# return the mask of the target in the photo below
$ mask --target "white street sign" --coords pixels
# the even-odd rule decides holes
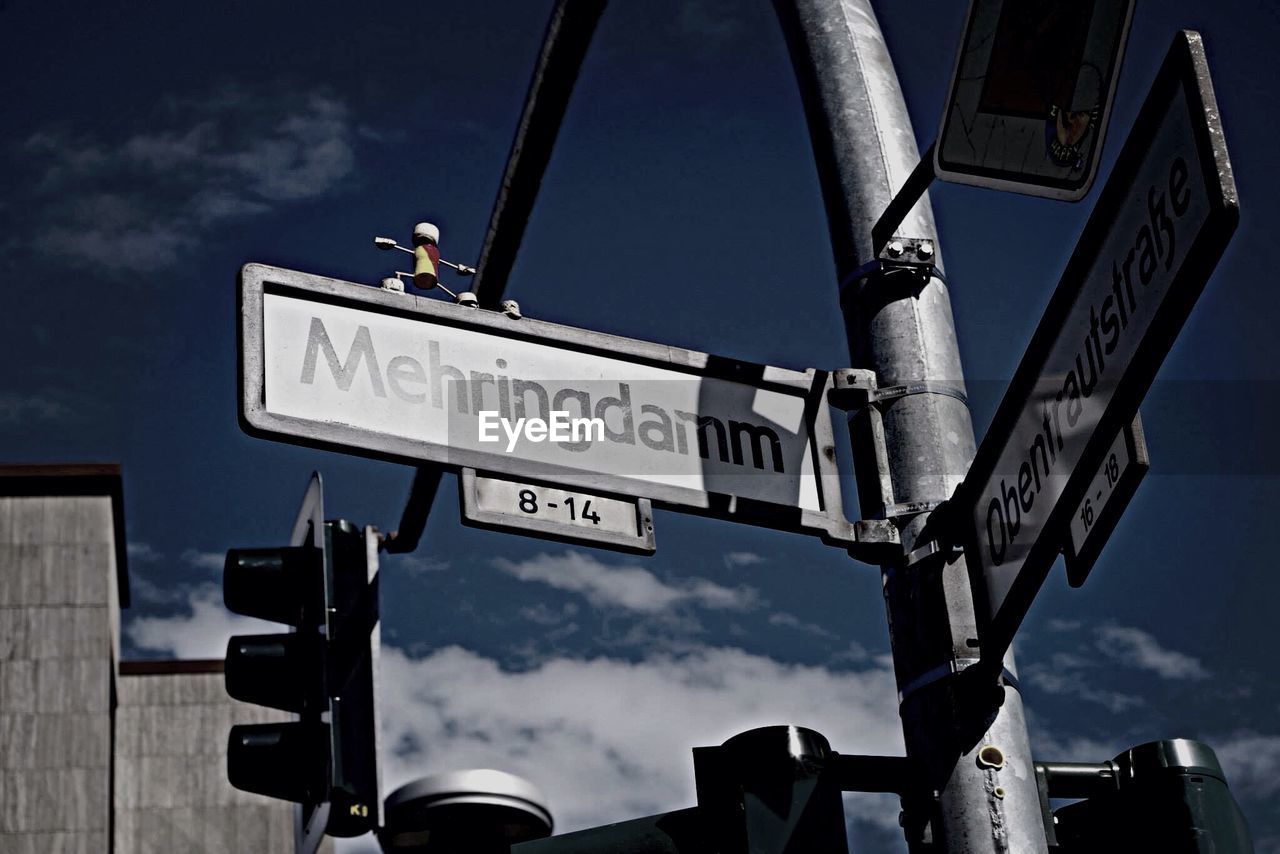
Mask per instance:
[[[463,524],[495,530],[513,530],[526,535],[640,554],[654,554],[655,540],[650,500],[640,498],[619,498],[552,485],[514,480],[475,473],[473,469],[463,469],[459,479]]]
[[[429,462],[609,494],[647,498],[672,508],[816,534],[836,543],[855,541],[854,526],[843,517],[828,404],[829,376],[823,372],[785,370],[567,327],[252,263],[241,271],[241,421],[253,435],[414,463]]]
[[[1118,432],[1130,421],[1231,236],[1238,220],[1237,197],[1199,35],[1179,33],[977,454],[956,503],[966,517],[968,564],[980,603],[986,607],[983,656],[998,661],[1069,534],[1068,514],[1077,508]]]

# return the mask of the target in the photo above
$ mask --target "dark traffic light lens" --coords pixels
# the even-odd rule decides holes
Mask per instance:
[[[317,722],[289,722],[283,723],[232,726],[228,744],[228,780],[235,788],[271,797],[302,803],[323,798],[327,787],[327,768],[329,761],[328,725]]]
[[[319,620],[322,607],[323,585],[323,553],[311,546],[228,550],[224,566],[224,601],[227,608],[236,613],[295,626]]]
[[[228,643],[225,667],[226,693],[236,699],[281,710],[300,713],[320,701],[321,681],[319,650],[320,636],[312,632],[233,636]]]

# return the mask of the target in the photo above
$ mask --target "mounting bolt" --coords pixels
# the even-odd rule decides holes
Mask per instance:
[[[514,319],[520,319],[522,316],[519,304],[514,300],[503,300],[500,306],[501,311],[509,318]]]
[[[928,241],[921,241],[917,248],[917,254],[923,259],[927,259],[932,257],[934,253],[934,246],[932,242]]]
[[[466,307],[475,308],[479,307],[479,301],[475,294],[470,292],[462,292],[456,295],[455,300],[456,304]]]
[[[382,279],[380,285],[381,289],[395,292],[404,293],[404,285],[398,277],[387,277]]]
[[[904,251],[904,247],[902,242],[898,240],[894,240],[887,244],[886,249],[887,253],[892,257],[900,257]]]

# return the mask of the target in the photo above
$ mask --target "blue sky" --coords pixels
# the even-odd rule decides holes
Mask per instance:
[[[373,284],[394,265],[370,243],[376,233],[404,240],[420,218],[440,224],[444,257],[474,264],[551,3],[384,4],[369,12],[344,4],[233,3],[168,9],[10,0],[0,3],[0,146],[0,275],[7,301],[0,319],[0,445],[5,462],[119,461],[123,463],[133,599],[123,630],[126,656],[221,656],[227,634],[246,625],[222,609],[218,578],[225,548],[279,542],[313,468],[325,474],[329,515],[395,528],[413,472],[407,467],[247,438],[236,424],[235,271],[249,260]],[[383,603],[387,784],[457,767],[494,766],[539,783],[564,830],[685,806],[693,802],[690,749],[762,723],[803,723],[824,732],[842,753],[901,751],[878,572],[804,537],[658,512],[656,557],[639,559],[461,528],[453,479],[447,479],[417,554],[384,560]],[[1280,698],[1270,640],[1280,583],[1269,567],[1280,467],[1272,437],[1280,299],[1268,280],[1275,233],[1273,42],[1280,13],[1270,3],[1138,3],[1100,174],[1104,179],[1176,29],[1203,31],[1241,198],[1242,224],[1142,408],[1153,467],[1085,588],[1071,591],[1055,570],[1019,636],[1018,653],[1038,758],[1099,760],[1154,737],[1201,737],[1218,749],[1263,851],[1280,851],[1280,819],[1266,806],[1280,790]],[[793,74],[771,6],[763,0],[615,0],[598,29],[507,292],[533,317],[790,368],[837,368],[847,363],[825,221]],[[936,183],[932,195],[980,438],[1097,195],[1075,205]],[[934,136],[965,4],[913,1],[878,8],[922,148]],[[895,851],[897,805],[880,798],[850,799],[859,851]]]

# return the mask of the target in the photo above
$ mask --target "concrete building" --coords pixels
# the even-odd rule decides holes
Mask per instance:
[[[283,719],[284,715],[231,700],[223,690],[222,661],[119,662],[120,609],[130,603],[121,473],[116,465],[66,465],[62,466],[0,466],[0,854],[129,854],[133,852],[292,852],[293,822],[291,805],[233,789],[226,780],[225,749],[231,724]]]

